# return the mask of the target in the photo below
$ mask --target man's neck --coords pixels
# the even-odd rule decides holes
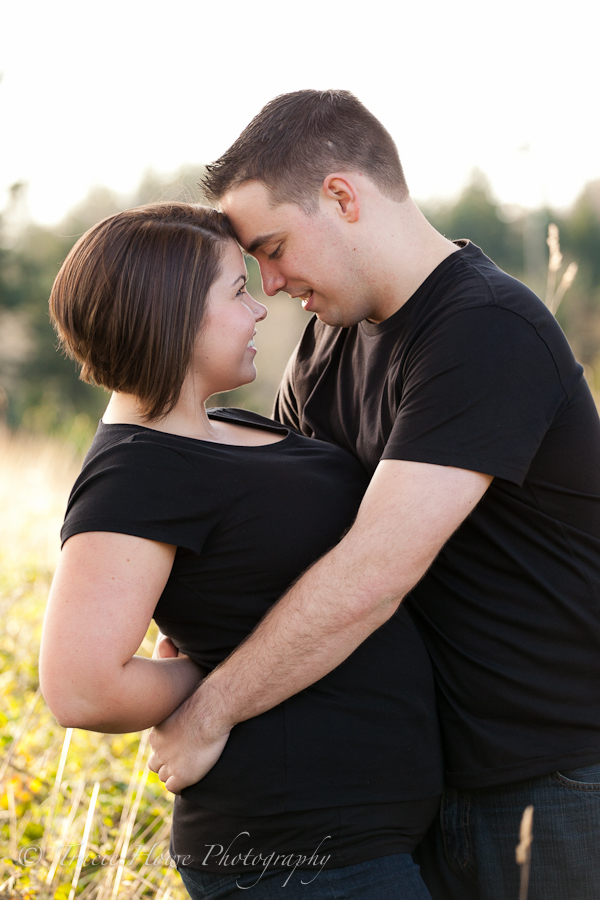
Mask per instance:
[[[370,321],[382,322],[400,309],[441,262],[460,248],[442,235],[428,222],[410,198],[402,203],[385,203],[383,220],[377,229],[376,242],[371,252],[373,282],[376,286],[375,315],[369,317]]]

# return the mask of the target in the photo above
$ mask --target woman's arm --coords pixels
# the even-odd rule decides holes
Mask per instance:
[[[44,622],[40,660],[40,682],[47,704],[62,726],[114,733],[141,730],[163,721],[197,688],[203,671],[187,657],[148,659],[134,655],[143,640],[157,603],[171,571],[176,548],[172,545],[116,533],[90,532],[73,536],[66,543],[52,584]]]

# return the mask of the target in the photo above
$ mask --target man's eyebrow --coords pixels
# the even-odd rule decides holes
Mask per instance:
[[[247,252],[252,255],[257,249],[270,240],[276,235],[278,234],[278,231],[274,231],[269,233],[258,235],[247,248]]]

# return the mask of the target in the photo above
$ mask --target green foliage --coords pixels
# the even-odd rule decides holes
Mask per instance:
[[[511,273],[522,273],[524,269],[524,262],[522,228],[508,221],[499,205],[492,196],[489,183],[484,175],[477,170],[472,174],[472,179],[455,203],[441,205],[429,208],[426,213],[433,225],[450,240],[468,238],[479,246],[502,268]]]
[[[563,248],[579,261],[580,265],[587,269],[590,284],[598,287],[600,283],[600,180],[588,184],[574,205],[569,215],[564,218],[561,234],[561,241]]]
[[[0,519],[0,677],[3,699],[0,717],[0,896],[17,900],[68,898],[76,880],[76,895],[95,900],[119,897],[182,900],[186,895],[176,872],[166,862],[173,799],[144,764],[148,754],[147,734],[104,735],[60,727],[47,708],[39,691],[37,662],[44,605],[59,549],[58,533],[70,487],[82,461],[65,442],[54,438],[0,432],[0,506],[12,515]],[[77,862],[89,809],[95,797],[90,832],[78,877]],[[138,653],[151,654],[155,626]]]
[[[167,855],[172,802],[155,775],[148,775],[143,763],[148,754],[147,735],[103,735],[76,730],[69,734],[55,722],[37,691],[37,659],[44,601],[51,575],[40,562],[29,564],[3,558],[0,585],[0,608],[4,625],[0,641],[0,664],[5,705],[0,763],[0,882],[10,890],[3,897],[48,899],[69,896],[95,782],[100,785],[84,862],[77,884],[77,896],[86,890],[86,897],[98,898],[120,878],[119,896],[161,897],[167,894],[174,900],[183,900],[185,893],[177,875],[169,865]],[[59,775],[61,753],[66,737],[69,742],[65,766]],[[127,817],[132,825],[127,839]]]
[[[6,395],[8,402],[5,412],[8,424],[13,427],[21,425],[32,431],[68,435],[81,412],[96,422],[108,400],[104,391],[79,381],[77,365],[57,352],[55,335],[49,321],[48,298],[58,269],[76,240],[94,223],[125,208],[163,199],[183,199],[198,202],[200,195],[195,185],[202,170],[201,166],[183,167],[168,183],[152,172],[147,172],[135,192],[128,196],[120,196],[102,187],[93,188],[86,199],[69,213],[57,227],[44,227],[31,223],[22,228],[14,240],[7,240],[6,227],[7,213],[0,217],[0,415],[2,411],[2,396]],[[18,184],[13,192],[12,205],[23,186]],[[13,334],[22,346],[15,348]]]
[[[575,261],[579,267],[575,281],[558,311],[557,318],[565,331],[577,357],[588,367],[587,375],[594,388],[596,380],[594,369],[600,364],[600,181],[588,183],[570,210],[560,212],[544,209],[529,212],[505,209],[494,199],[487,181],[481,173],[474,172],[472,179],[455,203],[432,206],[423,210],[431,222],[450,239],[468,237],[503,269],[523,281],[539,295],[544,297],[548,254],[546,239],[548,225],[551,221],[558,225],[565,267]]]
[[[127,207],[163,199],[201,200],[197,185],[202,166],[186,166],[168,181],[148,171],[133,194],[124,197],[98,186],[54,228],[29,224],[9,241],[0,215],[0,419],[4,413],[10,426],[66,436],[74,433],[89,436],[107,401],[103,391],[80,382],[76,365],[56,352],[56,340],[48,319],[47,302],[53,279],[73,243],[90,226],[106,216]],[[577,277],[557,315],[580,360],[594,367],[600,348],[600,181],[589,184],[568,212],[506,210],[495,200],[485,176],[476,171],[455,203],[431,205],[423,210],[434,226],[451,239],[468,237],[499,265],[543,295],[547,260],[546,234],[549,221],[558,223],[565,264],[574,261],[580,265]],[[259,359],[261,376],[256,384],[217,398],[213,402],[246,405],[268,413],[286,355],[305,320],[291,303],[277,299],[268,302],[272,312],[260,332],[270,336]],[[251,287],[261,299],[258,274],[250,260]],[[24,186],[15,185],[11,202],[17,205]],[[273,330],[276,315],[278,340]]]

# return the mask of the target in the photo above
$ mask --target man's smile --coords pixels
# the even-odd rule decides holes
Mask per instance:
[[[302,306],[305,310],[309,310],[312,308],[311,301],[314,295],[314,291],[311,289],[305,293],[300,296]]]
[[[300,299],[303,307],[306,308],[306,304],[309,302],[312,297],[314,292],[313,289],[308,289],[303,292],[298,294],[289,294],[294,299]]]

